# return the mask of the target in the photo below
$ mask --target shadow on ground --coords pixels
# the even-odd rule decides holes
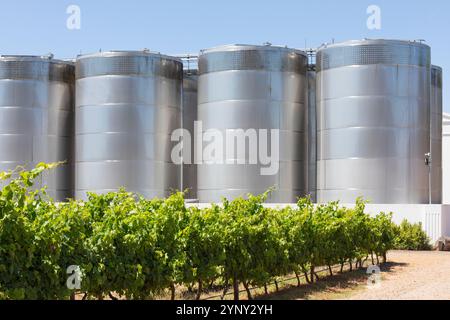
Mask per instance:
[[[349,271],[342,273],[337,273],[333,276],[322,277],[319,281],[313,284],[303,284],[299,287],[295,286],[288,287],[278,292],[262,296],[256,296],[255,299],[260,300],[303,300],[316,299],[315,295],[317,294],[326,295],[332,298],[333,294],[336,294],[335,298],[338,298],[337,294],[342,294],[343,291],[347,291],[361,287],[367,282],[368,278],[367,269],[363,268],[356,271]],[[399,267],[405,267],[409,264],[403,263],[399,263],[389,262],[382,265],[381,268],[382,273],[388,273],[395,272],[394,268]],[[327,299],[324,295],[323,299]]]

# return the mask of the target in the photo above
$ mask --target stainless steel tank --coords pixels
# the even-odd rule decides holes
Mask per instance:
[[[442,76],[442,68],[437,66],[432,66],[431,73],[431,152],[431,156],[432,160],[431,165],[432,179],[431,177],[432,204],[442,204],[442,186],[443,182],[442,171],[442,159],[443,115],[443,105]]]
[[[197,106],[198,70],[185,70],[183,80],[183,128],[189,131],[191,138],[191,157],[190,161],[185,162],[183,166],[183,191],[189,190],[184,198],[189,199],[197,199],[197,167],[193,160],[194,150],[194,145],[192,142],[192,137],[194,137],[194,122],[197,121]]]
[[[291,203],[307,193],[307,140],[307,55],[302,51],[275,46],[229,45],[202,51],[199,61],[198,118],[202,125],[203,134],[215,130],[224,140],[222,164],[220,155],[211,162],[206,158],[198,167],[198,197],[201,202],[218,202],[224,197],[231,199],[249,194],[262,194],[270,188],[276,188],[267,202],[274,203]],[[227,138],[227,133],[238,134],[239,130],[249,134],[245,140],[246,150],[245,154],[238,155],[236,150],[229,152],[233,145],[231,139]],[[273,155],[275,150],[279,152],[279,160],[271,162],[280,168],[271,172],[263,172],[262,168],[270,167],[261,160],[265,148]],[[272,146],[270,142],[276,135],[270,130],[279,130],[279,140]],[[257,151],[248,142],[258,140]],[[208,143],[204,143],[206,156]],[[264,138],[270,143],[264,143]]]
[[[430,124],[429,120],[431,76],[430,48],[426,45],[416,42],[391,40],[362,40],[322,46],[318,51],[317,60],[318,159],[318,202],[324,202],[338,200],[344,203],[353,203],[360,195],[373,203],[383,203],[390,204],[399,203],[424,204],[429,202],[429,181],[428,168],[425,163],[425,156],[430,150]]]
[[[0,171],[11,170],[24,165],[26,169],[30,169],[40,162],[48,163],[66,161],[66,163],[53,171],[44,174],[37,183],[36,187],[46,186],[48,194],[56,201],[63,201],[73,196],[73,119],[74,97],[74,67],[72,63],[56,60],[51,55],[46,57],[34,56],[0,56]]]
[[[311,198],[311,201],[316,202],[317,200],[317,191],[316,193],[317,185],[317,140],[316,111],[316,74],[315,65],[310,65],[308,69],[308,193]]]
[[[174,144],[171,140],[171,135],[174,130],[181,128],[182,85],[183,69],[181,61],[175,58],[145,51],[113,51],[81,56],[76,61],[76,197],[82,199],[86,197],[86,192],[104,193],[117,190],[122,187],[129,191],[142,195],[148,198],[163,197],[181,188],[181,165],[174,164],[171,154]]]

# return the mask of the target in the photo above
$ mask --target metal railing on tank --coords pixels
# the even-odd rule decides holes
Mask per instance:
[[[311,71],[315,71],[316,61],[316,49],[308,48],[304,50],[305,51],[308,57],[308,70]]]
[[[182,61],[184,71],[188,74],[194,73],[197,72],[198,68],[198,54],[181,54],[177,55],[173,55],[178,58]]]

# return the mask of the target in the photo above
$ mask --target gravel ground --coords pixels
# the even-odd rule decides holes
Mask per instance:
[[[356,292],[348,297],[348,299],[357,300],[450,300],[450,252],[415,252],[393,251],[388,256],[388,260],[393,263],[389,270],[382,272],[381,286]]]

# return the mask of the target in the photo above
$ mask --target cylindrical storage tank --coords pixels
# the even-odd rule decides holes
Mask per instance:
[[[431,156],[432,160],[431,164],[432,178],[431,182],[432,198],[432,204],[442,204],[442,161],[443,113],[443,102],[442,79],[442,68],[437,66],[432,66],[431,72],[431,152]]]
[[[74,80],[75,72],[73,63],[56,60],[50,55],[45,57],[35,56],[0,56],[0,171],[7,171],[23,165],[28,171],[41,162],[49,163],[60,162],[66,162],[56,169],[49,172],[45,172],[36,185],[35,188],[47,187],[47,194],[56,201],[63,201],[73,196],[73,119],[74,97]]]
[[[219,202],[223,197],[231,199],[251,193],[255,195],[262,194],[271,188],[275,188],[267,201],[271,203],[291,203],[307,193],[307,140],[307,55],[302,51],[275,46],[229,45],[202,51],[199,61],[198,118],[201,123],[204,141],[202,163],[198,165],[198,197],[200,202]],[[223,142],[223,148],[217,147],[215,151],[211,151],[211,144],[218,146]]]
[[[316,114],[316,74],[315,65],[310,65],[308,69],[308,193],[312,201],[316,203],[317,199],[316,191],[317,187],[317,142],[316,135],[317,137]]]
[[[183,69],[181,61],[175,58],[147,51],[111,51],[81,56],[77,59],[76,84],[76,197],[80,199],[86,198],[86,192],[105,193],[123,188],[148,198],[164,197],[173,192],[181,189],[181,164],[172,161],[171,153],[175,143],[170,141],[173,131],[181,128],[182,83]]]
[[[429,174],[424,155],[430,152],[430,67],[430,48],[426,45],[416,42],[389,40],[362,40],[324,46],[318,50],[317,61],[318,163],[318,202],[339,201],[352,204],[358,197],[380,204],[425,204],[429,202]]]
[[[191,152],[190,150],[191,158],[184,162],[183,167],[183,191],[188,191],[184,198],[188,199],[197,199],[197,167],[193,160],[194,150],[194,145],[192,142],[192,138],[194,135],[194,124],[197,119],[197,106],[198,70],[185,70],[183,80],[183,128],[189,132],[191,137]]]

